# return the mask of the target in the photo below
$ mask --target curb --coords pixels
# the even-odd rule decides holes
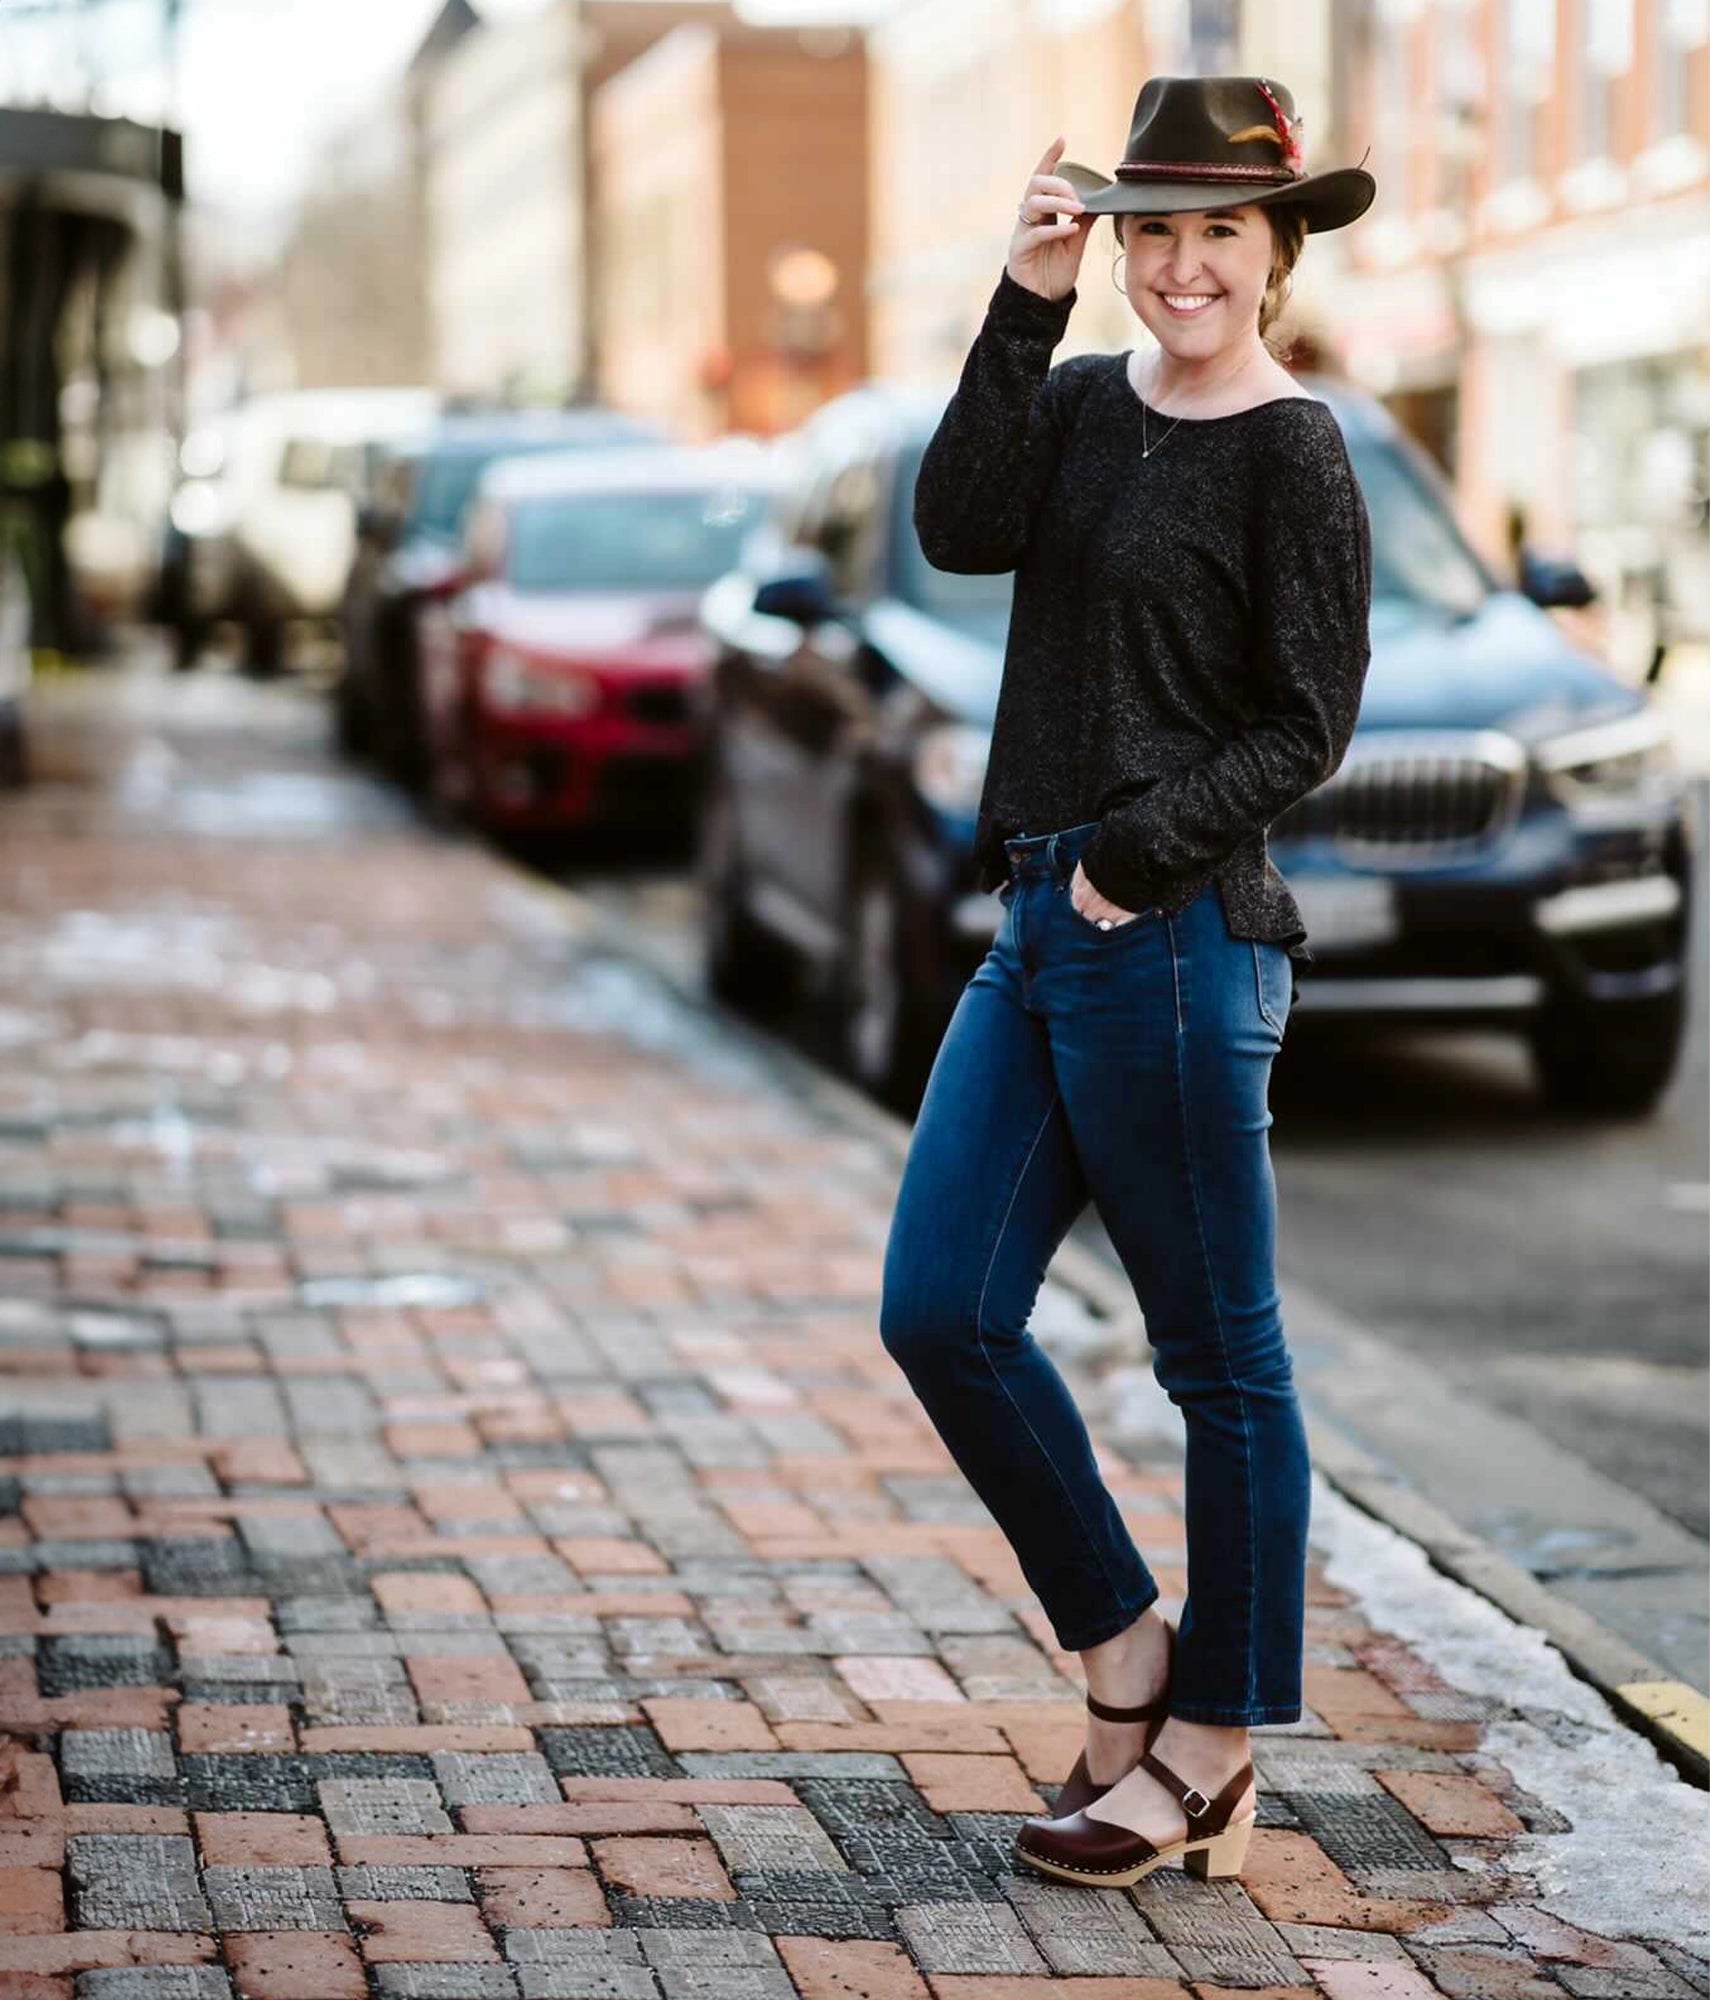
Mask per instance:
[[[1710,1700],[1582,1610],[1558,1597],[1391,1472],[1354,1440],[1309,1408],[1309,1442],[1313,1464],[1345,1499],[1420,1547],[1434,1567],[1484,1598],[1517,1622],[1542,1632],[1577,1677],[1598,1689],[1624,1723],[1648,1739],[1685,1780],[1710,1788]],[[538,878],[504,854],[488,850],[515,887],[554,912],[573,932],[646,967],[683,1004],[708,1014],[773,1064],[799,1098],[874,1141],[900,1165],[906,1153],[911,1126],[765,1029],[688,984],[644,936],[624,928],[605,909],[572,889]],[[1066,1240],[1051,1261],[1050,1276],[1077,1294],[1100,1322],[1101,1351],[1135,1356],[1147,1350],[1143,1318],[1124,1276],[1083,1245]]]

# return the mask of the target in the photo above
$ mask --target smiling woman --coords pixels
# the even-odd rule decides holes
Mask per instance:
[[[1126,253],[1141,239],[1167,241],[1176,224],[1185,221],[1202,225],[1209,241],[1230,240],[1250,231],[1269,231],[1273,243],[1270,268],[1258,308],[1257,327],[1259,337],[1278,361],[1287,354],[1289,342],[1266,338],[1289,302],[1292,274],[1308,235],[1304,214],[1284,202],[1185,216],[1144,216],[1116,214],[1110,219],[1119,251]],[[1194,292],[1212,289],[1195,282],[1186,288]]]

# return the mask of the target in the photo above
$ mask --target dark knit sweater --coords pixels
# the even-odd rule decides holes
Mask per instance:
[[[913,517],[925,555],[936,568],[959,573],[1016,572],[1011,621],[973,852],[981,887],[993,890],[1006,876],[1003,839],[1101,820],[1081,859],[1098,892],[1125,909],[1178,912],[1215,879],[1233,935],[1287,943],[1294,958],[1311,959],[1300,909],[1266,849],[1269,823],[1336,771],[1353,733],[1370,655],[1370,520],[1335,416],[1319,399],[1287,396],[1225,416],[1182,420],[1144,410],[1154,467],[1141,453],[1143,411],[1120,354],[1084,353],[1050,366],[1077,293],[1050,302],[1015,282],[1005,270],[920,468]]]

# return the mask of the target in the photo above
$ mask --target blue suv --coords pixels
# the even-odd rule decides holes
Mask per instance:
[[[1582,1111],[1637,1114],[1655,1104],[1676,1068],[1685,1022],[1684,962],[1691,860],[1685,799],[1664,728],[1642,697],[1566,637],[1542,607],[1588,600],[1577,569],[1531,564],[1524,593],[1495,577],[1457,527],[1446,482],[1380,403],[1333,379],[1301,378],[1339,420],[1371,514],[1374,553],[1373,654],[1358,731],[1338,773],[1272,824],[1269,847],[1302,906],[1315,961],[1298,969],[1298,1023],[1331,1016],[1510,1026],[1528,1040],[1539,1085],[1552,1101]],[[971,846],[1001,668],[1013,576],[945,574],[927,563],[911,525],[913,479],[949,392],[879,383],[829,402],[785,443],[792,470],[772,517],[702,603],[719,655],[708,687],[710,756],[698,854],[709,983],[746,1005],[782,1002],[806,972],[832,997],[846,1068],[876,1093],[905,1105],[916,1095],[959,990],[990,944],[1002,907],[973,881]]]

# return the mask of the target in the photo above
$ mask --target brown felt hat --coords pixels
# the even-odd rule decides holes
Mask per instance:
[[[1301,209],[1309,232],[1336,229],[1356,220],[1372,204],[1377,184],[1362,165],[1306,172],[1298,136],[1301,124],[1289,89],[1273,79],[1252,76],[1156,77],[1146,80],[1137,97],[1125,154],[1112,179],[1076,162],[1060,161],[1054,172],[1070,181],[1089,214],[1156,214],[1285,201]]]

